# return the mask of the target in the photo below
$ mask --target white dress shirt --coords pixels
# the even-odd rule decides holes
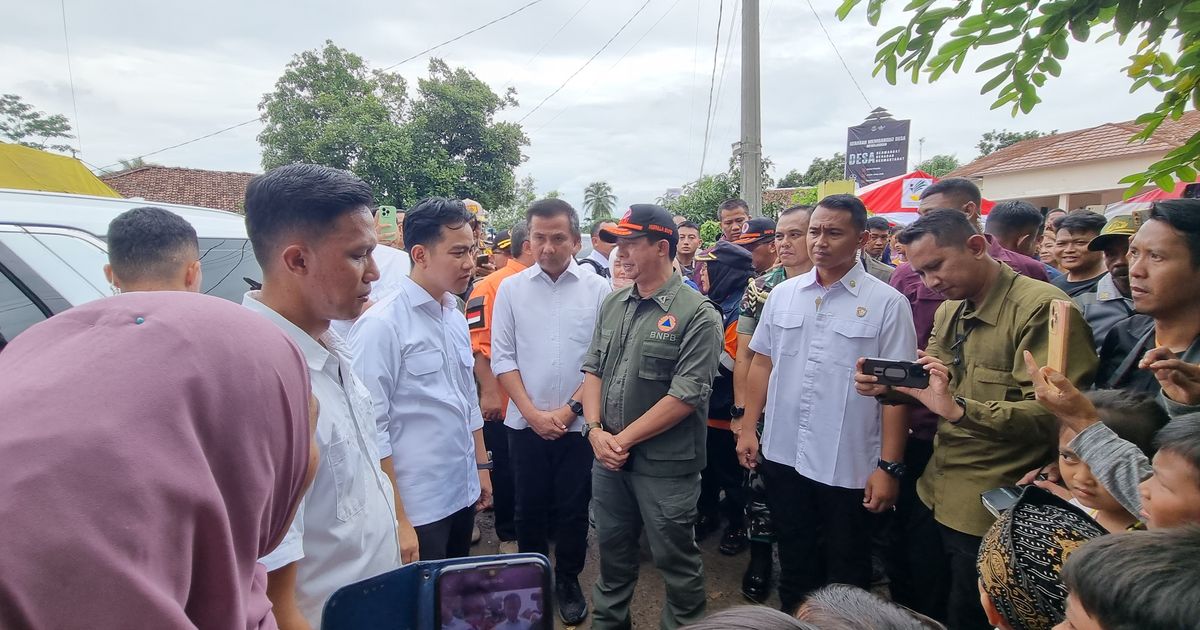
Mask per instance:
[[[526,391],[535,407],[547,411],[563,407],[583,381],[582,364],[592,338],[599,309],[610,290],[609,282],[573,261],[555,282],[536,264],[504,280],[498,290],[492,317],[492,370],[497,376],[514,370],[519,371]],[[514,402],[509,401],[505,424],[518,431],[529,427]],[[583,424],[578,418],[567,430],[580,431]]]
[[[604,255],[594,248],[586,258],[594,261],[599,264],[601,269],[610,269],[611,265],[609,256]],[[588,271],[596,271],[591,265],[586,266]]]
[[[298,561],[296,594],[299,610],[314,628],[319,627],[324,603],[339,588],[400,567],[394,498],[390,480],[381,469],[372,416],[370,395],[354,375],[344,342],[332,330],[323,334],[319,342],[258,300],[259,291],[246,293],[242,305],[266,317],[287,333],[303,352],[309,371],[312,391],[320,406],[315,435],[320,455],[315,479],[306,494],[282,543],[260,561],[271,571]]]
[[[481,494],[472,432],[484,426],[473,374],[474,361],[466,320],[453,295],[446,293],[440,303],[409,277],[403,277],[400,289],[367,310],[353,325],[349,342],[354,355],[354,369],[371,393],[381,456],[392,456],[396,483],[407,515],[414,526],[431,524],[475,503]]]
[[[854,388],[853,374],[859,357],[912,361],[916,359],[916,335],[910,307],[904,295],[864,271],[857,263],[843,278],[826,289],[818,283],[816,269],[781,283],[771,291],[749,348],[772,359],[773,369],[769,380],[762,445],[763,456],[770,461],[794,467],[802,476],[827,485],[848,488],[864,488],[881,455],[881,405],[873,399],[859,395]]]
[[[380,278],[372,283],[369,299],[372,303],[376,303],[399,289],[401,285],[401,279],[408,277],[411,270],[411,260],[407,252],[385,245],[380,244],[373,250],[372,255],[379,271]],[[355,320],[331,321],[331,327],[342,339],[348,339],[352,327]]]

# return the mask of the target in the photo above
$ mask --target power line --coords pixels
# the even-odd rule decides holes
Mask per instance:
[[[688,128],[687,140],[688,146],[687,161],[691,160],[693,155],[691,152],[693,148],[695,107],[696,95],[696,82],[698,63],[698,59],[700,36],[700,23],[702,3],[696,2],[697,7],[694,31],[694,37],[692,79],[690,90]]]
[[[78,153],[82,155],[82,141],[80,129],[80,122],[77,105],[75,85],[74,83],[68,32],[65,0],[60,0],[60,4],[63,28],[64,40],[66,51],[66,58],[73,109],[75,128],[75,136]]]
[[[706,160],[711,124],[714,87],[716,77],[717,61],[720,42],[720,33],[723,17],[723,8],[724,0],[720,0],[716,33],[716,40],[714,44],[713,59],[712,69],[710,79],[710,86],[706,116],[706,122],[699,177],[703,176],[704,167]]]
[[[437,49],[454,42],[497,23],[513,16],[531,7],[544,1],[545,0],[533,0],[511,12],[490,21],[482,25],[465,32],[457,36],[428,48],[418,53],[389,66],[379,69],[382,71],[386,71],[409,62]]]
[[[718,116],[723,89],[725,72],[727,67],[729,55],[732,49],[735,37],[740,41],[740,33],[735,32],[735,26],[740,20],[740,0],[736,0],[731,15],[731,20],[727,34],[725,46],[725,50],[720,73],[717,80],[717,85],[713,108],[712,117],[716,120]]]
[[[435,45],[396,63],[381,69],[381,71],[386,71],[413,60],[427,53],[459,40],[465,37],[511,17],[545,0],[533,0],[519,8],[450,39]],[[190,144],[257,122],[261,121],[261,117],[256,117],[181,143],[139,155],[129,159],[134,160],[147,157]],[[119,161],[101,168],[120,165]]]
[[[646,0],[630,18],[618,29],[616,33],[605,42],[588,60],[569,76],[556,89],[543,99],[540,103],[518,120],[518,124],[522,123],[530,116],[537,111],[549,100],[558,93],[576,76],[581,72],[613,42],[628,26],[648,5],[651,0]]]
[[[873,109],[872,104],[858,83],[845,60],[842,56],[829,32],[824,25],[819,15],[813,6],[811,0],[806,0],[808,7],[816,19],[818,24],[826,37],[850,79],[868,106],[869,109]]]
[[[537,59],[540,55],[575,18],[590,4],[592,0],[586,0],[555,32],[550,38],[546,39],[535,53],[525,62],[524,67],[530,67],[533,61]],[[512,75],[502,85],[508,86],[512,81]]]

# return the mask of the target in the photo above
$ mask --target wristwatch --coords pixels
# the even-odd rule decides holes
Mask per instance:
[[[595,422],[593,423],[585,423],[581,431],[582,436],[586,439],[588,438],[589,434],[592,430],[600,429],[603,425],[599,422]]]
[[[966,416],[967,406],[966,401],[963,397],[959,396],[954,396],[953,399],[956,404],[963,410],[963,414],[958,420],[948,421],[952,424],[957,425]]]
[[[477,470],[494,470],[493,454],[491,450],[486,451],[487,459],[486,463],[476,463]]]
[[[743,417],[745,413],[745,409],[743,406],[739,406],[735,404],[731,406],[730,410],[730,414],[733,419],[737,419]]]
[[[891,476],[897,479],[901,479],[905,475],[907,468],[905,464],[896,462],[892,462],[881,459],[878,462],[878,467]]]
[[[584,409],[582,403],[572,398],[570,398],[567,403],[567,405],[571,412],[577,416],[583,415]]]

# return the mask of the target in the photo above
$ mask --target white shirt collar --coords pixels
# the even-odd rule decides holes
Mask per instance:
[[[573,258],[568,264],[568,266],[560,276],[559,279],[560,281],[564,276],[569,274],[577,279],[581,278],[583,273],[591,273],[583,271],[581,266]],[[556,282],[548,276],[541,268],[536,262],[528,268],[532,277],[543,277],[551,283]]]
[[[850,294],[858,296],[862,286],[866,272],[862,265],[861,261],[856,258],[855,264],[851,268],[841,279],[829,287],[829,290],[840,283]],[[808,272],[798,277],[797,280],[801,287],[807,287],[818,284],[818,279],[817,270],[815,267]]]
[[[260,301],[261,291],[256,290],[247,292],[244,296],[242,305],[266,317],[279,327],[297,344],[305,358],[307,366],[311,369],[319,371],[324,369],[330,362],[337,360],[328,349],[293,323]],[[328,342],[337,339],[336,334],[331,331],[325,331],[320,340]]]
[[[428,303],[436,303],[434,299],[426,290],[409,277],[405,276],[401,281],[400,286],[401,290],[406,294],[410,303],[414,308],[419,307]],[[456,308],[457,303],[453,295],[449,293],[445,293],[440,303],[437,303],[440,307],[447,308]]]

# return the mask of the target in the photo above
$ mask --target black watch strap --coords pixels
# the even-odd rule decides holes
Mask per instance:
[[[905,475],[907,468],[904,463],[892,462],[881,459],[878,462],[878,467],[891,476],[897,479],[901,479]]]
[[[583,406],[581,402],[572,398],[568,400],[567,405],[571,412],[577,416],[583,415]]]
[[[733,419],[738,419],[742,418],[745,414],[745,408],[741,406],[736,405],[732,405],[730,409],[730,414]]]

